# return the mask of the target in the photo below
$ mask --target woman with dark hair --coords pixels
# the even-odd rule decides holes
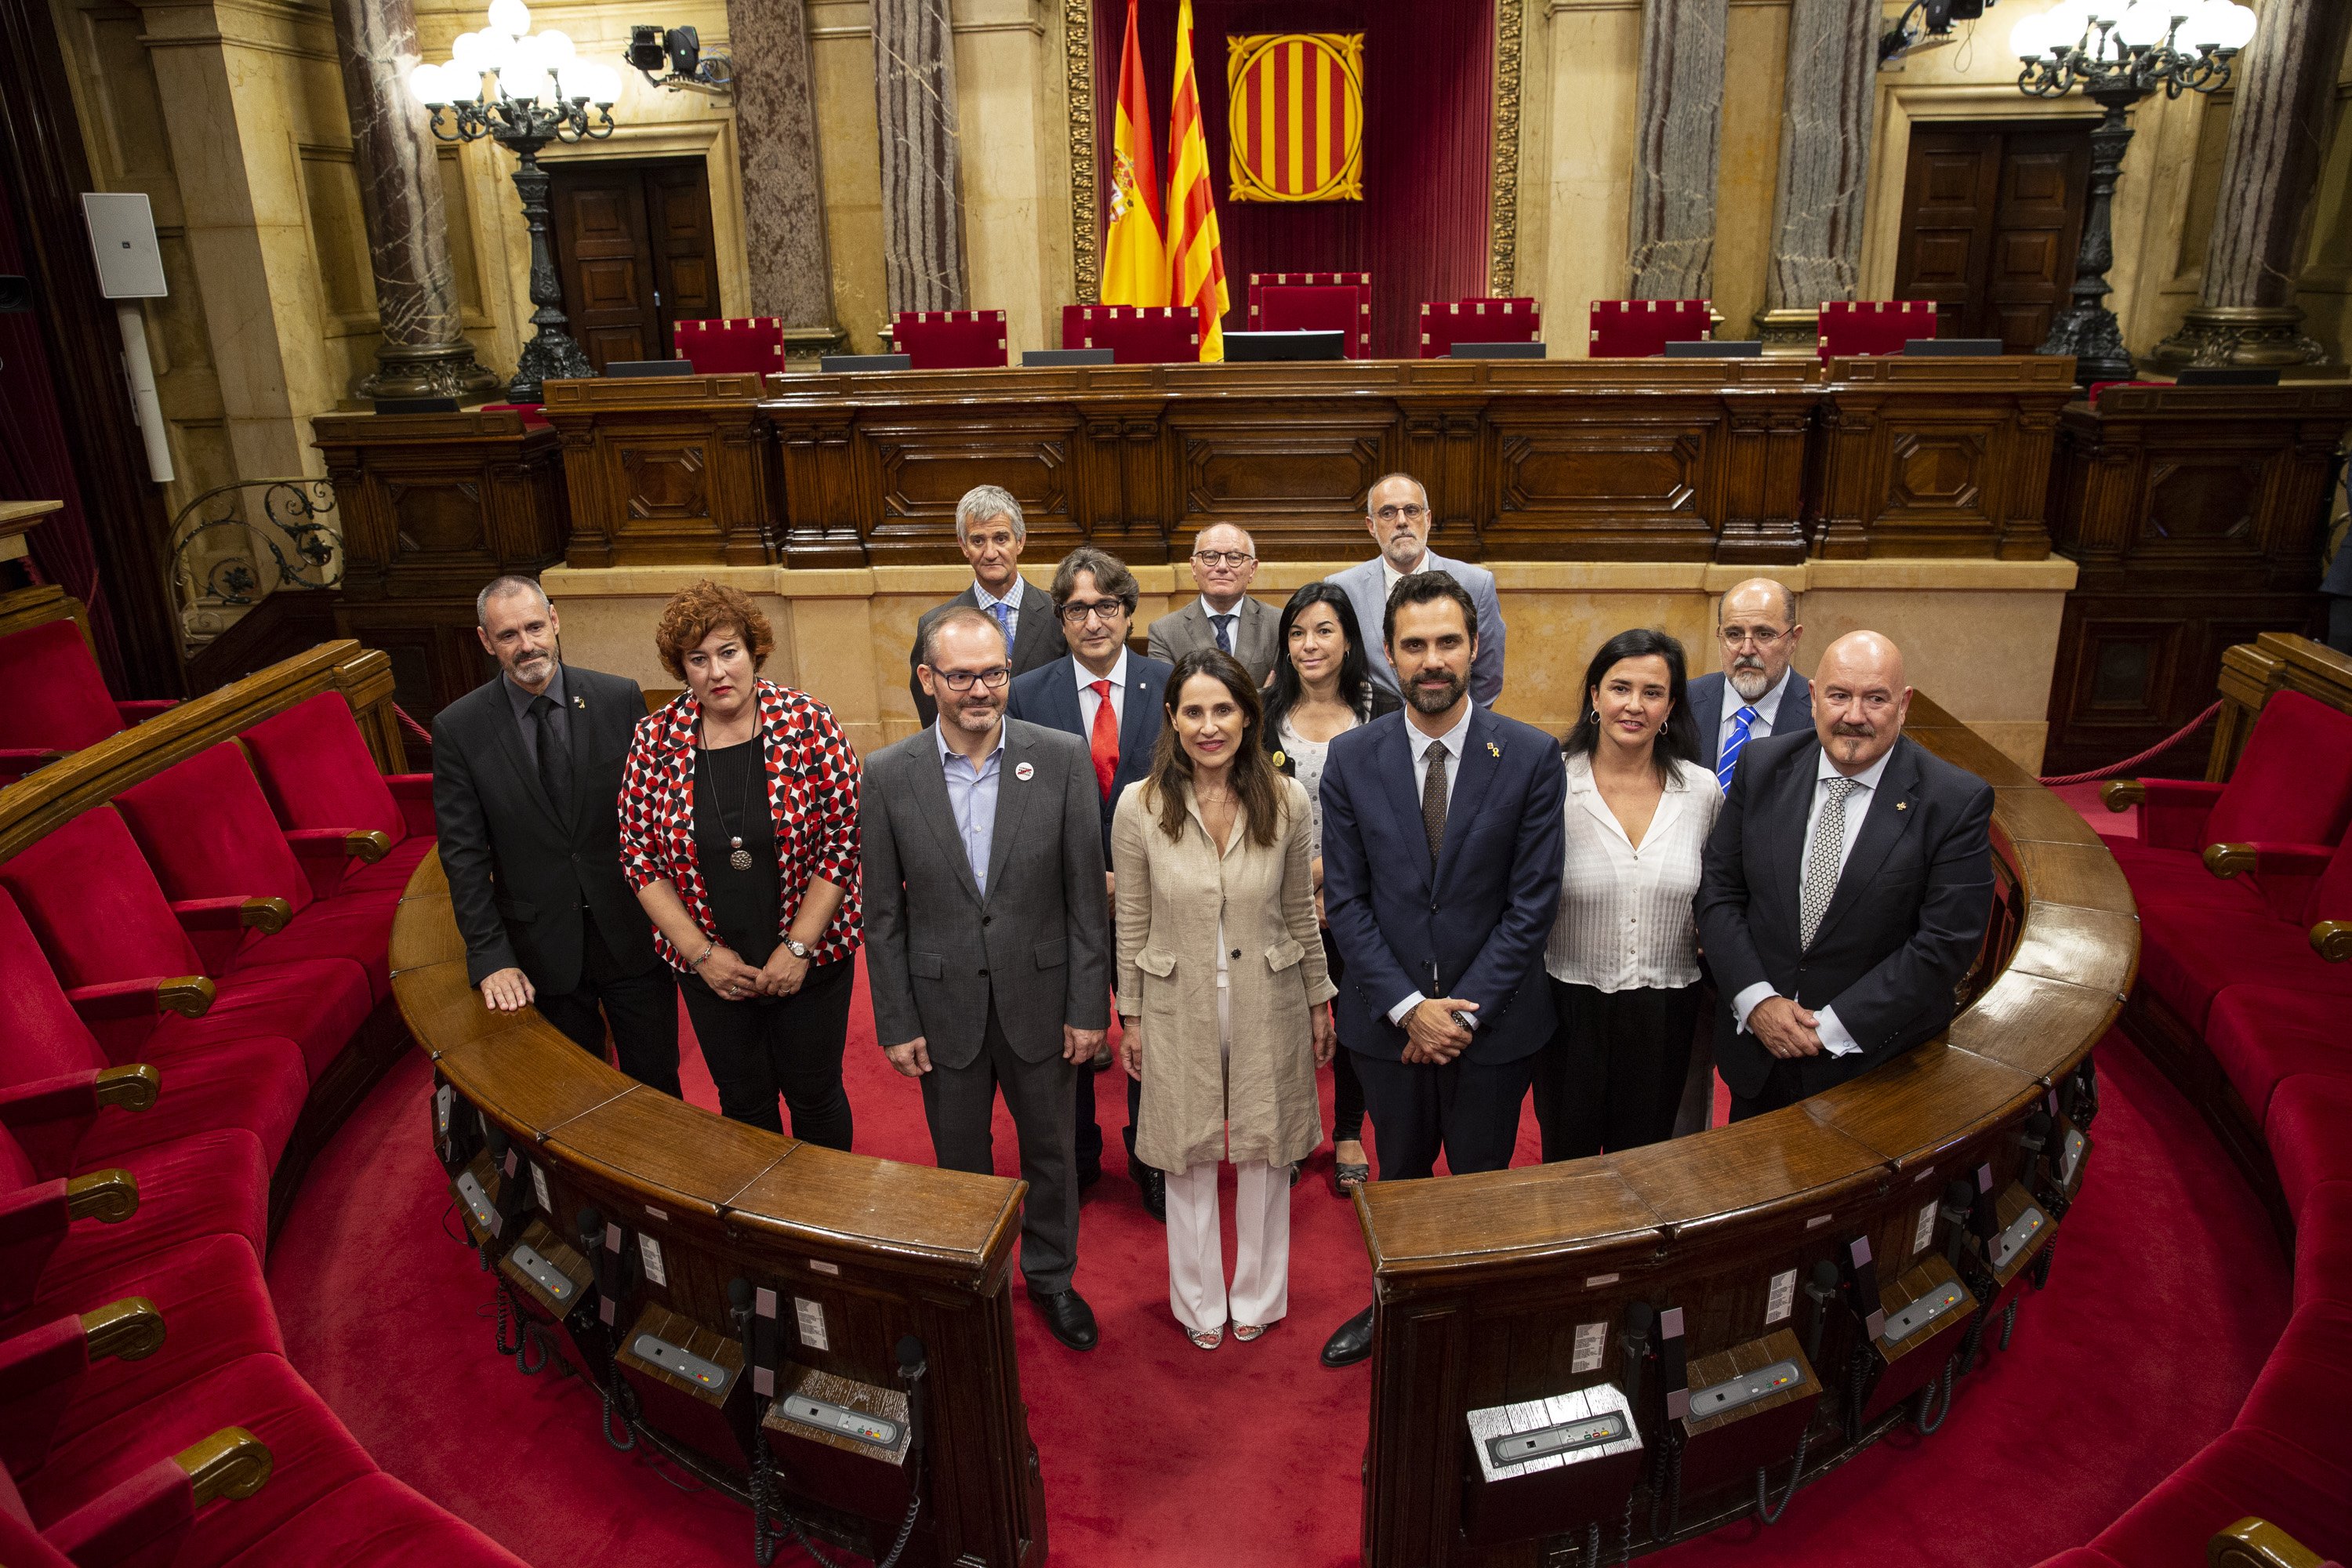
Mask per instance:
[[[794,1138],[848,1151],[854,1124],[842,1075],[856,950],[862,939],[858,760],[825,706],[758,675],[775,642],[769,622],[742,591],[704,580],[672,595],[655,631],[660,660],[687,689],[638,724],[625,767],[619,836],[623,870],[656,930],[656,949],[682,975],[680,991],[726,1117],[782,1132],[779,1098],[790,1108]]]
[[[1264,739],[1278,769],[1297,780],[1307,793],[1312,830],[1312,873],[1318,926],[1323,919],[1320,781],[1329,744],[1339,734],[1400,707],[1399,700],[1372,682],[1357,618],[1345,591],[1328,581],[1316,581],[1297,589],[1280,616],[1276,641],[1277,657],[1268,689]],[[1332,1193],[1344,1198],[1370,1177],[1362,1139],[1364,1100],[1349,1052],[1342,1050],[1333,1056],[1334,1100]],[[1325,926],[1321,935],[1328,969],[1335,984],[1343,977],[1340,962]]]
[[[1673,1131],[1700,1004],[1700,969],[1693,908],[1703,849],[1723,800],[1714,774],[1698,762],[1696,729],[1685,706],[1685,662],[1680,642],[1660,631],[1634,628],[1609,639],[1588,666],[1581,718],[1562,743],[1568,787],[1561,906],[1546,951],[1559,1026],[1538,1061],[1534,1095],[1546,1163],[1664,1142]]]
[[[1287,1312],[1289,1168],[1321,1142],[1315,1074],[1335,1046],[1327,1002],[1333,994],[1313,916],[1308,805],[1301,784],[1278,773],[1257,736],[1264,721],[1258,691],[1246,668],[1214,648],[1189,651],[1175,662],[1163,701],[1166,714],[1150,774],[1123,792],[1112,819],[1123,1063],[1140,1086],[1137,1156],[1165,1173],[1171,1310],[1197,1348],[1215,1349],[1230,1319],[1236,1341],[1252,1342]],[[1229,1291],[1222,1263],[1217,1187],[1221,1157],[1236,1166],[1236,1260]]]

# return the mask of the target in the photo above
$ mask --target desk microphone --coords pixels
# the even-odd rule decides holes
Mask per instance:
[[[899,1374],[908,1389],[910,1436],[908,1455],[910,1480],[917,1479],[910,1475],[923,1443],[926,1426],[923,1384],[928,1372],[926,1349],[919,1337],[910,1334],[899,1338],[896,1349]]]
[[[1644,1368],[1650,1353],[1649,1340],[1657,1314],[1648,1302],[1637,1300],[1627,1306],[1622,1342],[1624,1388],[1629,1410],[1639,1410]]]
[[[1803,1289],[1814,1307],[1806,1344],[1808,1361],[1818,1368],[1822,1333],[1829,1305],[1836,1297],[1841,1284],[1840,1272],[1834,1261],[1825,1258],[1816,1263]]]
[[[1965,1251],[1966,1227],[1974,1205],[1975,1194],[1974,1185],[1964,1178],[1956,1178],[1947,1183],[1938,1212],[1948,1224],[1947,1239],[1947,1258],[1957,1270],[1960,1268]]]
[[[2053,1126],[2053,1120],[2046,1109],[2037,1108],[2026,1119],[2019,1140],[2024,1153],[2024,1167],[2021,1176],[2022,1184],[2031,1194],[2039,1187],[2042,1163]]]

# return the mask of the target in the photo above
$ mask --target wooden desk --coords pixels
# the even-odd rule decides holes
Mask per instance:
[[[1803,1294],[1784,1317],[1769,1312],[1773,1278],[1791,1269],[1798,1281],[1852,1237],[1868,1238],[1882,1285],[1942,1262],[1948,1223],[1936,1218],[1920,1247],[1921,1206],[1934,1207],[1947,1182],[1989,1164],[2000,1193],[2021,1170],[2021,1124],[2105,1031],[2136,973],[2138,931],[2128,889],[2088,826],[1927,699],[1915,697],[1908,732],[1935,753],[1980,773],[1997,787],[1995,853],[2005,904],[1967,1006],[1948,1035],[1866,1076],[1790,1109],[1693,1137],[1598,1158],[1462,1177],[1367,1185],[1356,1202],[1374,1268],[1377,1301],[1363,1535],[1367,1568],[1524,1568],[1582,1548],[1583,1533],[1474,1547],[1459,1530],[1479,1474],[1465,1437],[1467,1413],[1584,1389],[1617,1378],[1629,1306],[1680,1307],[1692,1365],[1807,1325]],[[1807,1474],[1835,1465],[1849,1453],[1843,1359],[1852,1337],[1833,1329],[1822,1355],[1822,1396],[1811,1417]],[[1754,1506],[1753,1468],[1682,1498],[1681,1535],[1698,1533]],[[1635,1549],[1653,1547],[1647,1483],[1631,1513]],[[1769,1476],[1776,1498],[1790,1481],[1785,1452]],[[1609,1552],[1620,1545],[1615,1511],[1601,1523]],[[1579,1367],[1580,1343],[1598,1363]],[[1883,1415],[1864,1442],[1893,1424]]]
[[[1381,474],[1409,470],[1429,486],[1440,552],[1469,559],[1792,563],[1811,554],[2040,558],[2050,427],[2072,384],[2070,361],[2028,357],[1940,360],[1373,361],[1314,363],[1086,367],[782,376],[716,376],[549,384],[547,415],[563,433],[574,529],[568,565],[781,562],[797,568],[957,562],[952,510],[973,484],[1001,483],[1022,501],[1035,559],[1090,542],[1139,565],[1181,557],[1195,530],[1219,521],[1249,527],[1266,560],[1352,559],[1365,553],[1362,498]]]

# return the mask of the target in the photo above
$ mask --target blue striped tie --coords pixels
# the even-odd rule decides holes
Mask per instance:
[[[991,605],[990,609],[1003,634],[1009,652],[1013,637],[1013,630],[1010,613],[1010,605],[1005,601],[1000,600]]]
[[[1754,707],[1744,705],[1735,713],[1733,730],[1726,741],[1716,773],[1720,786],[1727,793],[1738,755],[1750,738],[1750,728],[1759,716]]]

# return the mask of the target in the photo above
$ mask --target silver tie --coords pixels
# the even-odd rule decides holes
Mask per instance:
[[[1842,871],[1846,805],[1849,795],[1861,787],[1853,779],[1838,777],[1824,782],[1825,798],[1812,834],[1801,893],[1801,951],[1809,950],[1836,889]]]

